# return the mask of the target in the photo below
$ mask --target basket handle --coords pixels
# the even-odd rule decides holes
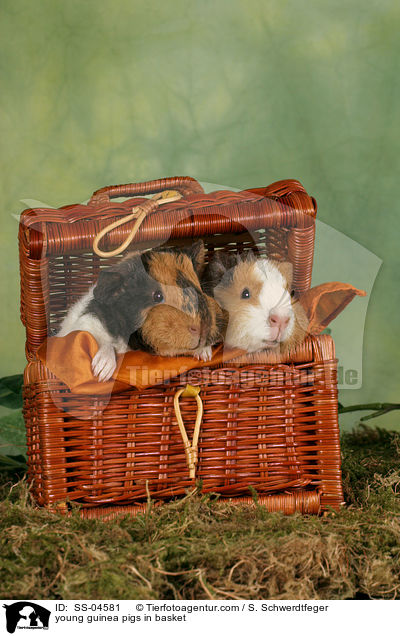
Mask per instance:
[[[196,193],[204,193],[203,188],[197,180],[191,177],[173,177],[144,182],[109,186],[104,187],[94,192],[87,205],[94,206],[109,203],[111,198],[120,197],[125,197],[137,195],[146,195],[155,193],[170,189],[178,191],[184,196]]]

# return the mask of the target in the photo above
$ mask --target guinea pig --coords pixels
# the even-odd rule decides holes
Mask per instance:
[[[203,360],[211,359],[211,347],[220,337],[220,321],[221,311],[215,300],[204,293],[201,287],[198,275],[204,267],[204,245],[202,241],[198,241],[188,248],[159,248],[144,252],[136,252],[124,258],[120,263],[100,272],[97,282],[68,312],[57,335],[64,336],[74,330],[89,331],[97,341],[99,348],[92,361],[92,370],[101,382],[111,377],[116,367],[116,353],[124,353],[130,349],[138,349],[164,356],[190,355]]]
[[[204,270],[202,281],[203,289],[214,297],[225,313],[224,342],[229,348],[240,348],[249,352],[254,352],[267,349],[282,352],[299,344],[306,336],[308,324],[306,313],[294,295],[292,288],[293,266],[288,262],[280,262],[265,258],[258,258],[251,252],[244,256],[223,252],[218,252]]]

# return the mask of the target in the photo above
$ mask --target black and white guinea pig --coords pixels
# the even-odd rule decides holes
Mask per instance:
[[[206,266],[202,278],[203,289],[214,297],[225,313],[224,342],[229,348],[239,348],[252,352],[268,349],[282,352],[299,344],[307,334],[308,320],[304,310],[293,294],[292,289],[293,268],[291,263],[275,261],[267,258],[257,258],[251,251],[246,255],[239,255],[223,252],[217,252],[211,262]]]
[[[101,271],[97,281],[83,297],[70,308],[56,336],[64,336],[75,330],[89,331],[97,341],[99,348],[92,362],[93,373],[102,381],[109,380],[116,367],[116,353],[124,353],[130,349],[138,349],[165,356],[190,355],[203,360],[211,359],[211,345],[219,341],[221,329],[220,325],[222,313],[216,301],[204,293],[200,285],[199,276],[204,267],[204,245],[202,241],[198,241],[188,248],[159,248],[144,252],[136,252],[128,256],[116,265]]]

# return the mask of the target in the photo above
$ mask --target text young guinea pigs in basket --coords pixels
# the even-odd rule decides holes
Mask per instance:
[[[305,311],[296,298],[292,289],[293,268],[291,263],[275,261],[267,258],[258,258],[250,251],[246,256],[223,252],[217,252],[212,260],[205,268],[202,279],[203,289],[215,298],[225,313],[224,341],[226,346],[232,348],[240,348],[248,352],[254,352],[264,350],[273,350],[283,352],[294,347],[304,340],[307,333],[308,321]]]
[[[220,340],[222,312],[215,300],[204,293],[200,285],[199,274],[204,268],[205,249],[202,241],[198,241],[188,248],[159,248],[144,252],[136,252],[126,257],[117,264],[101,271],[96,284],[68,311],[57,336],[64,336],[75,330],[87,331],[93,335],[100,347],[92,362],[92,370],[99,380],[106,381],[111,377],[116,367],[116,353],[124,353],[130,349],[147,351],[162,356],[190,355],[203,360],[211,359],[211,345]]]

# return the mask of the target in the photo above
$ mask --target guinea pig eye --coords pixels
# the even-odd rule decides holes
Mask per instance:
[[[290,296],[293,298],[294,297],[296,292],[295,292],[294,288],[290,293]]]
[[[161,291],[157,290],[159,291],[154,292],[153,295],[153,299],[154,303],[159,303],[163,302],[164,298],[164,297]]]
[[[250,292],[248,288],[244,288],[241,294],[241,298],[243,299],[247,299],[250,298]]]

